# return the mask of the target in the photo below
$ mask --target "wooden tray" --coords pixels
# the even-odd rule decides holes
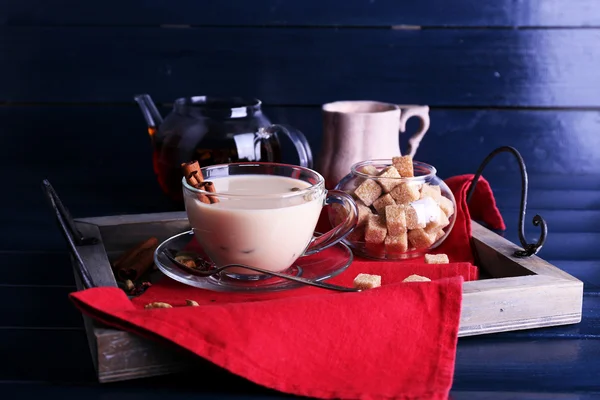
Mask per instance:
[[[517,258],[512,255],[519,247],[477,223],[473,222],[473,241],[483,273],[491,278],[464,283],[459,337],[577,323],[581,321],[583,292],[583,283],[577,279],[538,257]],[[165,374],[184,370],[189,367],[194,358],[170,344],[160,344],[126,332],[106,327],[85,316],[84,321],[99,382],[110,382]],[[81,257],[90,270],[94,282],[99,286],[118,286],[109,263],[125,251],[151,236],[155,236],[161,241],[173,235],[190,229],[188,221],[184,212],[130,215],[76,219],[75,224],[84,236],[100,239],[98,244],[78,247]],[[76,274],[78,289],[84,288]]]

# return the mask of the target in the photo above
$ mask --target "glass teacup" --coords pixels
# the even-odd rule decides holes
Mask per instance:
[[[324,179],[319,173],[304,167],[275,163],[232,163],[205,167],[201,169],[204,181],[213,182],[214,192],[193,187],[182,178],[185,209],[196,239],[212,262],[217,266],[232,264],[244,264],[275,272],[280,272],[290,268],[299,257],[311,255],[328,248],[342,240],[357,224],[358,209],[351,196],[342,191],[325,189]],[[347,217],[328,232],[315,236],[314,232],[323,207],[331,204],[340,204],[349,210]],[[229,272],[240,279],[256,278],[256,272],[241,268],[230,268]],[[207,204],[199,199],[212,198],[211,204]]]

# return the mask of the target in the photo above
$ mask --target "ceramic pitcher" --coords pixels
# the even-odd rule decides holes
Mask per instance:
[[[388,159],[401,155],[410,155],[414,157],[421,141],[430,126],[429,107],[425,105],[402,105],[373,101],[338,101],[322,105],[323,130],[322,145],[317,161],[316,168],[325,178],[328,189],[332,187],[350,172],[351,165],[360,161],[374,159]],[[399,134],[406,131],[406,121],[413,116],[420,119],[420,128],[410,137],[406,151],[401,152]]]

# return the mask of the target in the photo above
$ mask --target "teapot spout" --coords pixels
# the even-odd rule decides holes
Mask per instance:
[[[163,121],[163,119],[151,98],[149,94],[134,95],[134,100],[138,103],[149,130],[156,131]]]

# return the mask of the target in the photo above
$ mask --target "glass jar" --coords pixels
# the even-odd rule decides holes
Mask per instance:
[[[412,160],[413,177],[402,177],[391,160],[377,159],[358,162],[351,167],[351,172],[340,181],[335,188],[351,194],[356,201],[359,213],[359,221],[357,227],[343,240],[357,255],[370,258],[390,260],[420,257],[438,247],[449,235],[454,225],[456,217],[456,202],[452,192],[443,180],[436,175],[436,169],[428,164]],[[348,211],[343,206],[338,205],[329,209],[328,216],[331,223],[336,226]]]

